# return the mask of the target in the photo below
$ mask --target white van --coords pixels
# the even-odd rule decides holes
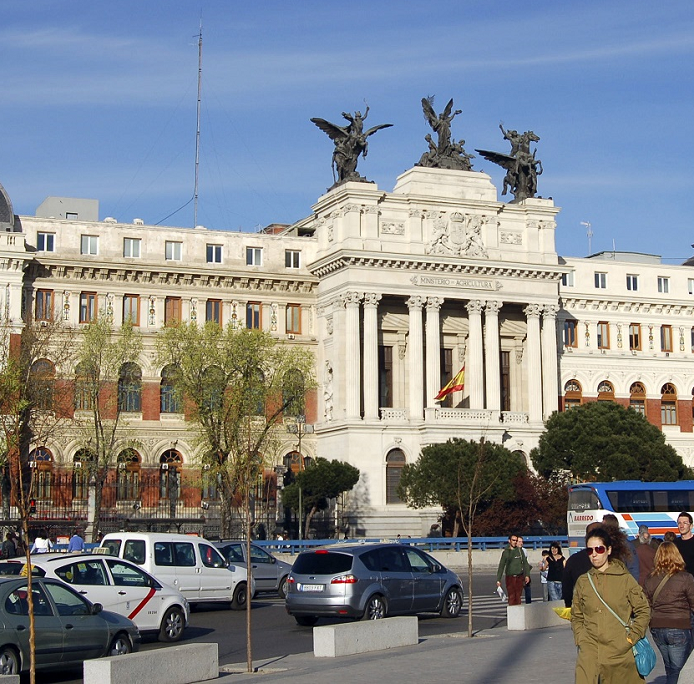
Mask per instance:
[[[230,607],[235,610],[245,608],[248,595],[247,588],[247,572],[244,567],[229,564],[211,543],[200,537],[181,534],[130,532],[106,534],[101,543],[102,552],[125,559],[137,564],[162,582],[177,588],[191,604],[207,602],[230,602]]]

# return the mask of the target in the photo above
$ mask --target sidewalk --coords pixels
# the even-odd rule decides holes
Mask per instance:
[[[459,635],[442,635],[420,640],[419,645],[365,654],[335,658],[315,658],[312,653],[296,654],[253,663],[261,672],[248,675],[245,663],[220,664],[220,676],[224,684],[253,681],[305,684],[309,682],[332,684],[348,684],[366,682],[382,684],[403,684],[422,680],[430,684],[468,683],[475,684],[535,684],[546,679],[549,673],[553,682],[573,682],[576,651],[569,623],[565,626],[522,632],[510,632],[503,628],[482,631],[472,639]],[[662,661],[659,656],[657,666],[646,681],[652,684],[666,684]]]

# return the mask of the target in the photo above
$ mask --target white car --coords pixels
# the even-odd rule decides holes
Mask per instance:
[[[190,612],[187,600],[178,590],[161,582],[130,561],[106,555],[52,553],[32,556],[33,574],[62,580],[93,603],[101,603],[104,609],[123,615],[132,620],[142,633],[157,633],[160,641],[174,642],[180,639],[188,622]],[[19,561],[6,561],[3,565],[19,565]]]

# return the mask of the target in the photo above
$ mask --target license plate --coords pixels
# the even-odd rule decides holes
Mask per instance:
[[[324,587],[322,584],[301,584],[300,587],[300,591],[305,592],[322,592]]]

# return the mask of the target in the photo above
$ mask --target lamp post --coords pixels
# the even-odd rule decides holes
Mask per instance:
[[[309,434],[313,433],[313,425],[306,423],[306,418],[303,413],[295,417],[295,422],[287,427],[289,432],[297,435],[298,441],[297,449],[299,456],[299,472],[305,470],[305,460],[301,450],[301,446],[302,438],[305,434]],[[299,485],[299,538],[301,541],[304,537],[304,519],[303,512],[302,489]]]

